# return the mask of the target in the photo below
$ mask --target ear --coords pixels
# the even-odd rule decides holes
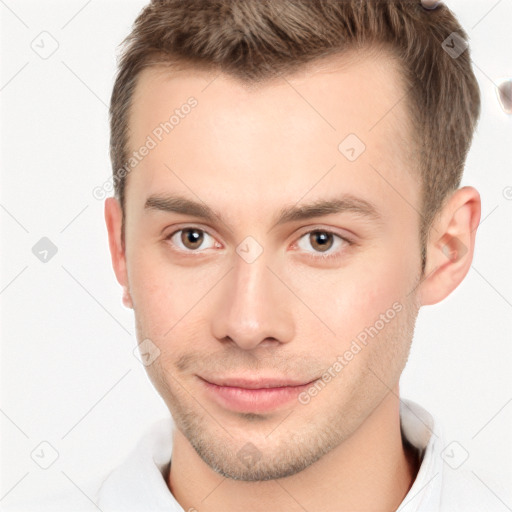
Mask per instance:
[[[425,278],[419,287],[418,295],[421,305],[430,305],[438,303],[445,298],[462,282],[468,271],[472,262],[477,228],[480,222],[481,210],[481,202],[479,193],[475,188],[467,186],[459,189],[452,193],[430,229],[429,238],[426,249],[426,257]]]
[[[125,306],[129,308],[133,308],[132,300],[129,291],[129,287],[126,262],[125,249],[122,239],[122,210],[118,200],[113,197],[105,199],[105,206],[104,213],[108,234],[110,250],[113,268],[117,279],[123,288],[123,295],[122,299]]]

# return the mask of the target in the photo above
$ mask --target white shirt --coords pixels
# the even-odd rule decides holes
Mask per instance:
[[[418,449],[422,462],[414,483],[396,512],[500,512],[504,510],[504,506],[497,497],[472,474],[463,448],[455,442],[445,444],[443,433],[437,421],[421,406],[409,399],[401,398],[400,413],[402,436]],[[175,427],[170,416],[154,423],[141,439],[122,464],[103,477],[95,495],[90,497],[97,505],[87,501],[80,493],[75,493],[72,503],[61,497],[60,508],[57,501],[52,501],[51,508],[46,509],[40,501],[36,510],[88,511],[117,512],[185,512],[168,489],[164,476],[172,454],[172,431]]]

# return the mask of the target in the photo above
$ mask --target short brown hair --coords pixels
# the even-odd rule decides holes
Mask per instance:
[[[467,154],[480,112],[480,91],[470,63],[469,48],[458,55],[446,51],[445,39],[452,48],[455,43],[449,37],[455,32],[459,47],[467,45],[467,36],[450,10],[442,4],[432,10],[425,9],[418,0],[153,0],[139,14],[129,35],[124,41],[110,106],[111,144],[110,149],[116,193],[123,211],[123,234],[124,229],[126,171],[119,173],[128,157],[128,114],[138,75],[144,68],[163,63],[178,63],[224,72],[246,83],[262,82],[299,69],[315,59],[356,49],[375,47],[387,48],[398,60],[407,85],[406,96],[412,120],[416,129],[411,141],[416,145],[422,186],[421,224],[422,270],[425,266],[425,246],[431,224],[449,194],[459,187]]]

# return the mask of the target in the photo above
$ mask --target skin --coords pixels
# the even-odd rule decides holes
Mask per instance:
[[[138,342],[149,338],[161,354],[145,369],[175,420],[172,466],[166,482],[182,508],[202,511],[224,510],[393,511],[402,503],[419,469],[401,440],[399,417],[399,378],[407,360],[419,307],[440,302],[456,288],[469,271],[480,214],[480,196],[472,186],[452,192],[431,230],[425,275],[420,276],[419,214],[420,186],[410,139],[411,128],[398,67],[389,55],[368,54],[327,59],[289,76],[250,89],[226,75],[188,68],[174,74],[158,69],[146,69],[139,78],[130,119],[132,149],[140,147],[154,128],[193,95],[199,103],[127,176],[125,246],[121,242],[121,207],[114,197],[105,201],[105,214],[114,271],[124,291],[123,303],[134,310]],[[376,322],[397,300],[403,308],[306,406],[295,400],[273,411],[249,415],[236,412],[214,401],[198,376],[265,375],[285,376],[306,382],[319,377],[344,353],[359,333]],[[303,204],[348,193],[373,203],[381,215],[379,222],[348,211],[288,223],[272,228],[274,218],[284,205]],[[147,196],[175,193],[206,204],[225,215],[224,222],[211,222],[188,215],[144,209]],[[338,151],[338,145],[348,133],[356,133],[367,149],[352,163]],[[352,237],[353,246],[334,236],[323,250],[341,257],[321,262],[322,249],[309,234],[314,228]],[[263,253],[250,264],[235,249],[249,235],[263,248]],[[197,250],[186,237],[168,236],[186,227],[202,230],[203,242]],[[250,441],[259,455],[257,462],[246,464],[236,454]]]

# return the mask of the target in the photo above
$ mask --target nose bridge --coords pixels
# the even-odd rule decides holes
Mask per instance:
[[[283,343],[287,342],[293,337],[293,320],[289,304],[279,287],[284,287],[267,267],[267,256],[263,251],[255,259],[244,256],[244,247],[242,242],[237,249],[237,253],[242,248],[242,255],[235,254],[233,271],[229,273],[227,285],[223,289],[222,302],[214,319],[214,334],[219,340],[229,338],[243,349],[252,349],[262,342],[269,339]]]

